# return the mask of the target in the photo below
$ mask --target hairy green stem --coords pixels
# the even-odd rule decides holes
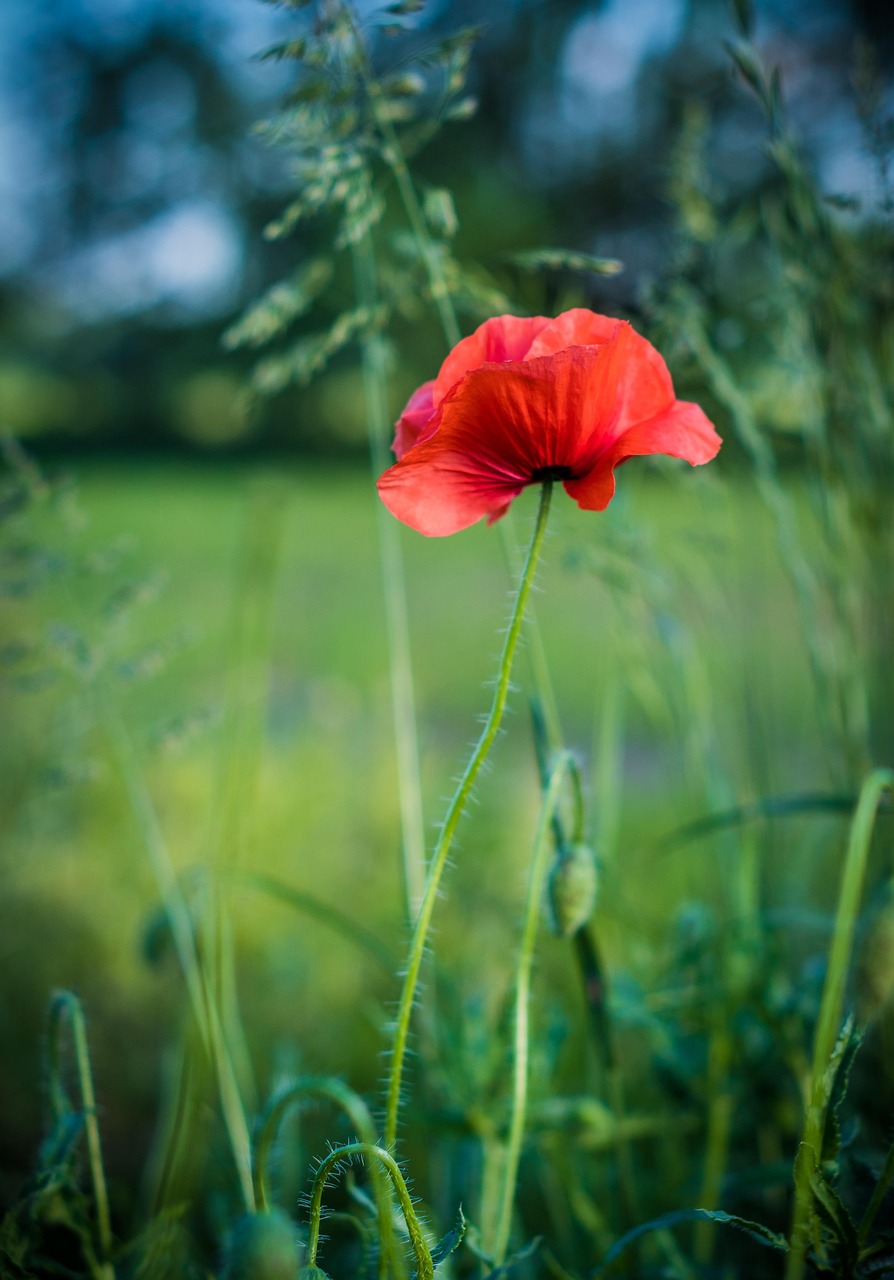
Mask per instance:
[[[366,1147],[374,1148],[376,1144],[375,1131],[370,1111],[361,1096],[342,1082],[334,1078],[306,1076],[287,1084],[270,1099],[261,1117],[254,1146],[253,1165],[253,1183],[258,1212],[266,1212],[270,1208],[266,1175],[268,1158],[282,1120],[290,1108],[309,1098],[325,1099],[339,1107],[349,1119],[358,1138]],[[392,1273],[403,1274],[396,1256],[391,1221],[391,1201],[388,1185],[379,1162],[370,1165],[370,1177],[376,1203],[380,1244],[379,1269],[380,1278]]]
[[[503,1176],[503,1182],[493,1246],[489,1249],[498,1267],[505,1260],[511,1227],[511,1219],[527,1111],[529,1060],[529,1012],[532,970],[540,914],[552,848],[552,825],[570,763],[569,753],[562,752],[552,769],[544,797],[534,847],[529,879],[524,927],[516,974],[513,1079],[511,1114]]]
[[[512,665],[522,627],[524,616],[543,542],[551,500],[552,482],[548,481],[542,485],[540,504],[534,531],[521,577],[501,657],[496,688],[488,717],[451,800],[429,868],[423,899],[417,916],[410,949],[409,959],[398,1009],[387,1095],[385,1125],[385,1145],[392,1148],[396,1137],[403,1070],[411,1017],[422,960],[442,874],[451,848],[457,826],[473,786],[498,731],[507,701]]]
[[[307,1267],[315,1266],[319,1244],[323,1193],[330,1173],[341,1161],[358,1154],[377,1161],[385,1167],[393,1185],[400,1207],[405,1219],[411,1244],[416,1260],[416,1280],[433,1280],[434,1268],[430,1251],[416,1213],[412,1198],[396,1160],[383,1148],[366,1141],[348,1144],[333,1151],[322,1161],[315,1177],[311,1194],[307,1248]]]
[[[49,1066],[51,1101],[54,1111],[61,1112],[64,1106],[61,1079],[61,1033],[63,1018],[67,1017],[70,1025],[75,1066],[81,1097],[81,1103],[95,1205],[100,1258],[100,1273],[104,1280],[114,1280],[114,1270],[111,1262],[112,1238],[108,1198],[102,1159],[100,1134],[96,1111],[96,1103],[83,1010],[80,1001],[71,991],[60,991],[55,994],[50,1008],[49,1043]]]
[[[873,771],[864,781],[852,822],[843,870],[834,930],[816,1030],[803,1136],[795,1166],[795,1197],[786,1280],[802,1280],[811,1234],[814,1197],[812,1179],[819,1170],[829,1091],[828,1068],[839,1032],[854,936],[859,913],[875,817],[883,792],[894,789],[894,770],[880,768]]]

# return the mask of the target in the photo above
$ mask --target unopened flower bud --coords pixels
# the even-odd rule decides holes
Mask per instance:
[[[278,1209],[270,1212],[243,1215],[234,1225],[224,1247],[224,1264],[222,1270],[222,1280],[295,1280],[299,1262],[299,1240],[295,1226],[289,1217]],[[303,1278],[306,1271],[317,1273],[315,1268],[303,1268],[300,1273]]]
[[[583,842],[563,846],[558,851],[549,874],[548,887],[548,898],[551,928],[560,937],[571,937],[587,922],[595,906],[598,878],[595,855],[591,847]]]

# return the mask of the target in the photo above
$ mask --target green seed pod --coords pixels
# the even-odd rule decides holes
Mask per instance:
[[[304,1278],[307,1270],[307,1280],[317,1280],[324,1275],[313,1268],[302,1268],[299,1274],[299,1254],[300,1244],[295,1226],[287,1215],[278,1210],[268,1212],[243,1215],[234,1225],[225,1244],[221,1280],[296,1280],[297,1274]]]
[[[569,938],[589,920],[595,905],[598,882],[598,876],[595,855],[591,847],[583,842],[563,846],[558,850],[549,874],[548,885],[548,897],[551,927],[557,936]]]

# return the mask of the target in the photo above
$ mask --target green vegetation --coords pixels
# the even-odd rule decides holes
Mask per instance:
[[[766,116],[774,179],[730,209],[705,174],[706,113],[688,112],[668,177],[679,219],[668,269],[643,300],[643,324],[668,356],[679,392],[706,405],[727,441],[719,462],[694,472],[666,459],[632,461],[607,512],[583,513],[557,489],[502,730],[480,775],[480,712],[501,706],[514,627],[502,641],[538,499],[528,490],[500,527],[423,540],[385,518],[367,473],[332,467],[91,463],[70,482],[5,438],[0,492],[2,897],[4,1151],[0,1278],[335,1277],[725,1277],[882,1276],[891,1272],[894,979],[891,838],[892,613],[890,208],[847,222],[823,200],[786,121],[779,80],[752,45],[749,5],[738,4],[733,60]],[[332,0],[275,56],[297,61],[296,93],[270,130],[296,153],[300,196],[270,225],[273,238],[331,223],[333,253],[293,271],[230,330],[229,343],[260,349],[252,395],[300,386],[355,343],[375,473],[384,465],[396,391],[395,339],[437,320],[446,349],[469,319],[511,305],[493,279],[461,262],[450,194],[419,183],[410,164],[435,127],[472,111],[465,83],[475,32],[438,40],[400,70],[375,67],[350,5]],[[584,301],[612,262],[555,248],[526,256],[525,270],[567,273],[563,305]],[[868,65],[861,99],[887,175]],[[550,287],[537,274],[527,299],[541,311]],[[321,327],[292,332],[320,299]],[[731,318],[725,279],[742,295]]]

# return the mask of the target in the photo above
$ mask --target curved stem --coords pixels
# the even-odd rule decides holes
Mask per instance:
[[[362,1144],[373,1148],[376,1142],[374,1126],[370,1112],[363,1098],[343,1082],[333,1078],[306,1076],[286,1085],[271,1097],[261,1118],[254,1147],[253,1170],[253,1185],[259,1213],[269,1211],[266,1174],[267,1160],[281,1122],[289,1109],[307,1097],[329,1100],[345,1112]],[[402,1275],[396,1259],[391,1224],[391,1203],[389,1191],[379,1166],[369,1169],[376,1205],[381,1249],[379,1273],[383,1277],[393,1270]]]
[[[488,718],[461,777],[445,818],[439,839],[431,860],[423,898],[415,924],[407,969],[398,1009],[386,1106],[385,1145],[392,1148],[396,1135],[403,1068],[412,1011],[422,959],[441,878],[459,821],[472,788],[498,731],[506,704],[513,661],[545,533],[551,497],[552,481],[543,483],[536,524],[520,581],[501,657],[497,685]]]
[[[552,770],[544,798],[534,846],[534,853],[530,872],[524,928],[517,970],[514,1029],[513,1095],[502,1191],[492,1254],[498,1268],[505,1258],[510,1234],[512,1209],[515,1193],[527,1108],[529,1044],[529,1029],[528,1020],[532,969],[540,912],[552,848],[552,824],[571,759],[567,752],[562,752]]]
[[[81,1096],[81,1103],[91,1176],[93,1184],[101,1262],[100,1266],[102,1277],[113,1280],[114,1272],[110,1259],[112,1250],[112,1238],[109,1207],[103,1165],[94,1089],[86,1033],[86,1025],[80,1000],[70,991],[60,991],[55,994],[50,1009],[49,1046],[51,1103],[55,1112],[60,1112],[64,1106],[61,1079],[61,1055],[60,1036],[63,1017],[67,1015],[71,1028],[75,1064]]]
[[[315,1177],[311,1194],[306,1263],[307,1267],[315,1267],[319,1244],[322,1202],[322,1196],[330,1173],[342,1160],[357,1154],[363,1154],[368,1160],[371,1156],[384,1165],[391,1179],[400,1207],[405,1219],[417,1266],[416,1275],[419,1280],[433,1280],[434,1269],[430,1251],[416,1213],[411,1196],[397,1162],[388,1152],[376,1145],[364,1142],[357,1142],[335,1149],[322,1161]]]
[[[878,768],[864,780],[851,826],[842,876],[833,937],[817,1023],[803,1137],[795,1165],[795,1199],[786,1280],[802,1280],[811,1233],[814,1195],[812,1181],[819,1167],[829,1094],[828,1068],[839,1032],[847,978],[868,860],[871,837],[877,809],[883,793],[894,788],[894,770]]]

